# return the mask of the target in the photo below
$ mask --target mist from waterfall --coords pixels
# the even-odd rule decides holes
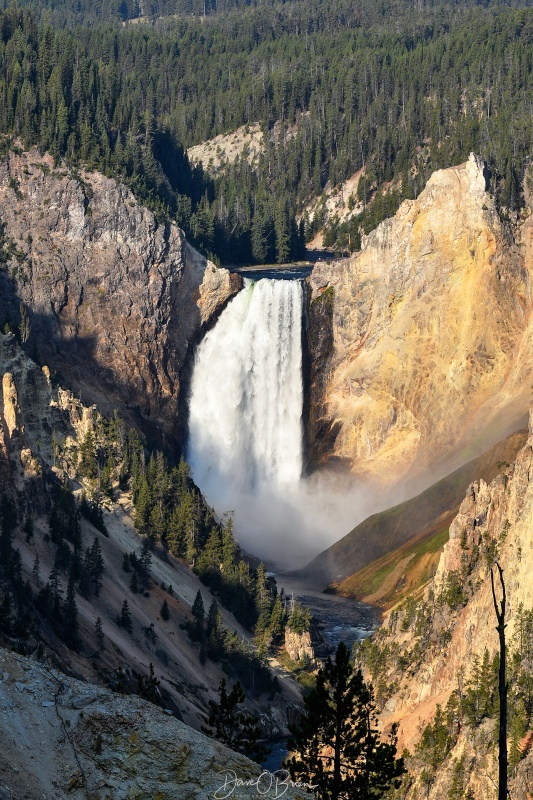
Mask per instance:
[[[302,378],[302,343],[303,287],[301,281],[263,278],[255,282],[245,278],[243,290],[234,297],[198,347],[191,384],[188,457],[194,479],[218,514],[235,510],[235,529],[240,543],[246,550],[279,566],[301,565],[353,527],[355,517],[362,518],[360,498],[338,504],[338,476],[329,480],[326,475],[303,481]]]

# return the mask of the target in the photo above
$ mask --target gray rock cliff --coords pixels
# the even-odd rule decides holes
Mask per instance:
[[[179,419],[180,398],[183,393],[182,371],[196,341],[240,285],[240,279],[206,260],[189,245],[177,225],[158,223],[151,212],[137,203],[131,191],[98,173],[74,174],[65,168],[54,168],[54,160],[35,151],[19,154],[17,150],[0,163],[0,218],[3,228],[3,267],[0,271],[0,324],[19,325],[21,302],[27,309],[31,327],[26,351],[60,375],[62,383],[105,412],[117,408],[158,441],[178,441],[183,431],[183,417]]]

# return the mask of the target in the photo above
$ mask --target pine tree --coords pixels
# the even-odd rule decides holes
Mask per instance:
[[[222,616],[218,605],[214,598],[209,609],[206,625],[206,633],[208,640],[208,654],[212,660],[218,660],[224,652],[224,631],[222,623]]]
[[[292,601],[290,612],[286,625],[287,629],[295,632],[301,635],[304,631],[309,630],[310,622],[310,614],[309,609],[302,607],[300,603]]]
[[[166,521],[162,510],[158,504],[152,508],[149,517],[148,528],[150,539],[164,540],[166,536]]]
[[[161,617],[164,621],[168,621],[170,618],[170,613],[168,604],[166,600],[165,598],[160,610]]]
[[[0,624],[2,631],[8,635],[10,635],[12,631],[12,621],[11,617],[12,611],[12,605],[10,593],[6,590],[0,609]]]
[[[35,557],[32,569],[32,576],[38,588],[41,582],[40,577],[40,562],[38,552]]]
[[[137,576],[137,572],[138,571],[134,570],[131,577],[129,585],[129,587],[133,593],[137,593],[139,592],[139,588]]]
[[[23,529],[26,535],[25,539],[28,544],[33,537],[34,533],[33,519],[29,514],[25,520],[24,524]]]
[[[105,570],[105,566],[101,551],[100,545],[97,537],[95,537],[90,552],[88,567],[94,590],[96,596],[98,596],[102,583],[102,577]]]
[[[56,556],[49,578],[49,583],[51,592],[52,608],[51,610],[55,621],[59,623],[61,616],[61,603],[62,589],[59,580],[59,570]]]
[[[94,435],[92,430],[88,430],[79,448],[79,457],[78,470],[81,476],[91,480],[96,478],[98,473],[98,466],[97,462]]]
[[[268,220],[261,211],[257,210],[252,220],[251,237],[252,255],[254,260],[259,264],[266,263],[268,255],[268,237],[271,232],[271,227]]]
[[[205,639],[205,631],[204,627],[205,619],[205,609],[200,590],[198,590],[191,611],[192,611],[193,621],[188,624],[188,629],[190,638],[197,641]]]
[[[348,796],[353,800],[368,800],[373,797],[381,797],[389,787],[398,784],[397,780],[405,771],[402,759],[396,759],[396,741],[394,729],[388,742],[382,742],[375,724],[375,708],[371,691],[365,684],[361,672],[353,669],[346,646],[342,642],[338,645],[334,663],[329,657],[324,668],[318,671],[315,689],[304,699],[305,711],[299,724],[289,726],[291,738],[287,747],[296,754],[287,762],[292,778],[303,781],[317,787],[317,798],[335,800]]]
[[[102,495],[112,500],[113,498],[112,481],[113,465],[110,454],[101,472],[99,485],[99,489]]]
[[[15,505],[7,495],[3,493],[0,503],[0,524],[1,528],[0,535],[0,567],[4,572],[4,574],[11,576],[12,572],[12,557],[13,553],[12,544],[13,536],[16,525],[16,512]]]
[[[171,553],[178,557],[184,557],[185,553],[185,536],[181,509],[179,505],[172,510],[168,524],[166,538],[167,545]]]
[[[217,629],[221,623],[221,615],[219,607],[215,599],[213,599],[210,605],[207,618],[206,625],[206,632],[209,637],[212,631]]]
[[[197,568],[200,575],[202,575],[202,579],[205,583],[204,574],[209,578],[209,573],[217,573],[221,562],[221,545],[220,532],[217,526],[213,526],[209,534],[207,541],[202,549],[197,561]]]
[[[465,757],[464,752],[460,759],[453,759],[452,778],[448,795],[448,800],[456,800],[463,797],[464,787]]]
[[[150,662],[149,669],[149,673],[148,677],[139,674],[137,678],[137,694],[141,697],[155,704],[159,703],[160,699],[160,693],[158,688],[160,684],[160,682],[155,676],[153,663]]]
[[[71,570],[68,583],[66,597],[63,609],[63,623],[65,632],[65,636],[70,645],[74,647],[78,644],[79,629],[78,618],[78,609],[75,594],[75,586],[76,582],[73,570]]]
[[[266,569],[265,565],[262,561],[257,568],[256,583],[256,587],[255,591],[256,599],[255,599],[258,616],[264,615],[269,617],[271,604],[270,595],[267,580]]]
[[[226,680],[222,679],[219,688],[219,702],[209,701],[210,712],[207,722],[209,726],[202,726],[202,732],[221,741],[233,750],[239,752],[260,763],[264,760],[269,751],[259,742],[264,735],[257,717],[239,709],[245,699],[245,694],[239,682],[235,683],[230,693],[226,692]]]
[[[152,557],[151,550],[151,542],[147,537],[143,542],[141,553],[138,562],[138,567],[139,577],[144,587],[147,587],[149,582],[150,573]]]
[[[191,513],[187,520],[186,527],[186,547],[185,558],[190,567],[194,569],[196,565],[196,558],[198,554],[197,543],[197,525],[192,506],[192,502],[190,503],[191,509]]]
[[[123,627],[127,630],[131,632],[132,628],[132,620],[127,599],[125,599],[122,606],[120,615],[118,621],[119,626]]]
[[[101,618],[98,616],[95,622],[95,636],[98,646],[99,650],[102,650],[104,646],[104,636],[102,622]]]
[[[228,514],[223,527],[222,542],[222,556],[223,572],[225,577],[230,578],[235,570],[235,566],[239,559],[239,552],[233,534],[233,516]]]
[[[283,632],[285,616],[285,610],[280,595],[277,595],[276,599],[272,608],[270,619],[269,628],[272,636],[276,637],[280,636]]]
[[[198,626],[203,626],[205,614],[205,609],[202,597],[200,590],[198,590],[192,608],[192,614]]]
[[[135,498],[135,524],[140,533],[144,534],[148,532],[150,514],[152,506],[152,497],[149,485],[147,479],[143,476],[141,479],[140,485]]]

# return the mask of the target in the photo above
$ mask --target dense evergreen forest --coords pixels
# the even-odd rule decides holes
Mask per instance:
[[[366,209],[346,227],[329,226],[328,242],[357,249],[361,235],[396,210],[402,199],[416,196],[433,170],[464,161],[472,149],[486,159],[492,172],[492,185],[502,211],[520,209],[522,185],[533,141],[533,12],[529,3],[420,2],[350,3],[345,0],[256,4],[220,3],[180,0],[140,9],[127,3],[105,6],[58,0],[47,11],[6,9],[0,17],[0,132],[49,150],[58,158],[120,177],[162,218],[175,218],[197,245],[225,262],[283,261],[303,255],[304,241],[322,221],[295,223],[308,200],[320,196],[327,182],[339,183],[364,166],[366,172],[357,192]],[[190,166],[184,151],[190,146],[248,123],[259,123],[264,133],[265,150],[253,169],[243,157],[216,179]],[[139,14],[173,14],[147,24],[122,24],[122,20]]]

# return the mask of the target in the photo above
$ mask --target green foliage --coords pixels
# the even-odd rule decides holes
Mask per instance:
[[[105,565],[101,551],[100,544],[97,537],[95,537],[91,548],[86,549],[84,564],[84,574],[91,580],[94,593],[97,597],[102,584],[102,577],[105,571]]]
[[[161,704],[161,697],[159,689],[160,682],[155,676],[153,663],[150,662],[149,667],[149,672],[148,677],[138,673],[137,680],[137,694],[144,699],[148,700],[153,703],[159,705]]]
[[[65,603],[62,610],[63,616],[63,621],[65,632],[65,637],[71,646],[75,647],[78,643],[79,634],[78,613],[78,609],[75,596],[75,590],[76,584],[75,571],[71,570],[68,583]]]
[[[105,524],[102,507],[98,500],[92,502],[88,500],[85,492],[82,492],[79,510],[82,516],[90,522],[98,530],[106,536],[108,536],[107,528]]]
[[[122,606],[120,614],[117,619],[117,624],[121,627],[123,627],[131,633],[132,627],[132,619],[128,604],[127,599],[125,599]]]
[[[458,800],[463,797],[465,774],[465,757],[463,753],[460,759],[454,759],[452,773],[452,778],[448,795],[448,800]]]
[[[409,630],[413,623],[416,617],[418,606],[417,601],[411,596],[409,596],[403,605],[403,617],[401,627],[402,630],[405,631]]]
[[[334,186],[364,167],[357,198],[366,205],[358,217],[326,230],[326,238],[335,247],[357,249],[362,235],[395,211],[402,199],[416,197],[433,170],[461,162],[474,150],[488,161],[492,170],[491,185],[502,207],[517,209],[522,205],[521,186],[533,139],[530,110],[532,15],[529,3],[467,0],[453,7],[436,0],[415,6],[403,0],[385,6],[366,0],[353,6],[341,0],[263,4],[216,2],[216,13],[194,19],[187,0],[179,0],[183,16],[152,26],[119,26],[119,20],[137,16],[139,5],[128,2],[106,8],[63,0],[37,21],[32,11],[9,8],[3,12],[1,59],[4,100],[0,117],[0,133],[49,150],[55,157],[120,177],[162,219],[175,218],[199,246],[227,261],[279,261],[302,256],[303,236],[294,219],[311,196],[320,196],[328,181]],[[249,123],[260,123],[266,147],[252,168],[244,156],[212,179],[187,161],[185,148]],[[64,24],[66,19],[86,23],[86,27],[51,28],[50,20]],[[168,9],[170,0],[152,0],[151,9]],[[91,188],[83,184],[89,211]]]
[[[81,476],[90,479],[96,478],[98,471],[98,466],[96,456],[96,452],[94,435],[92,430],[88,430],[79,448],[79,458],[78,471]]]
[[[245,699],[245,694],[239,682],[235,683],[228,695],[226,688],[226,680],[222,679],[219,688],[219,702],[209,701],[209,715],[207,721],[207,726],[202,726],[201,730],[207,735],[218,739],[234,751],[241,753],[261,764],[270,751],[259,742],[265,735],[260,725],[259,718],[240,709]]]
[[[441,604],[445,604],[452,610],[462,607],[466,603],[467,599],[464,589],[464,583],[459,572],[454,569],[448,573],[438,601]]]
[[[433,722],[426,725],[424,729],[419,743],[417,747],[417,752],[425,756],[424,761],[431,769],[434,772],[443,763],[455,742],[451,734],[449,722],[445,713],[442,709],[438,704]]]
[[[286,625],[287,629],[297,633],[297,634],[301,634],[305,631],[309,630],[310,622],[310,618],[311,618],[309,609],[302,607],[300,603],[296,602],[291,603],[290,612]]]
[[[203,665],[208,657],[214,661],[221,661],[226,672],[236,677],[248,691],[257,696],[266,691],[271,695],[280,690],[277,679],[273,678],[261,655],[252,646],[248,645],[236,634],[223,626],[222,617],[218,604],[213,599],[206,617],[201,591],[198,591],[191,611],[193,619],[181,626],[186,630],[191,640],[198,643],[200,660]]]
[[[497,680],[499,660],[497,656],[491,658],[487,649],[485,648],[482,660],[475,656],[472,666],[469,679],[466,685],[463,700],[463,710],[467,723],[472,727],[476,727],[486,718],[495,718],[498,712],[499,702],[497,687]]]
[[[396,740],[394,728],[388,742],[382,741],[377,729],[372,690],[365,685],[361,671],[353,668],[345,646],[342,642],[338,647],[334,663],[329,658],[324,669],[319,670],[315,687],[305,699],[305,711],[299,724],[289,726],[291,737],[288,748],[296,754],[287,762],[292,778],[314,785],[316,796],[324,800],[337,800],[342,797],[367,799],[381,797],[388,788],[397,784],[399,778],[405,771],[403,759],[396,759]]]
[[[168,621],[170,618],[170,613],[168,604],[166,599],[165,598],[161,607],[160,611],[161,617],[164,621]]]
[[[202,626],[204,621],[205,614],[205,610],[203,601],[202,596],[200,590],[198,590],[192,608],[192,614],[195,621],[198,626]]]
[[[185,560],[199,575],[202,581],[237,618],[249,630],[258,623],[262,633],[269,628],[272,609],[275,598],[274,582],[268,579],[263,565],[254,572],[242,558],[240,549],[233,536],[233,514],[225,514],[220,523],[215,520],[213,512],[191,479],[189,467],[182,458],[178,466],[169,469],[163,454],[159,452],[151,455],[148,466],[138,462],[131,479],[136,526],[147,537],[144,544],[159,542],[174,555]],[[271,632],[264,642],[267,648],[273,636]],[[257,621],[263,611],[263,618],[260,625]]]

